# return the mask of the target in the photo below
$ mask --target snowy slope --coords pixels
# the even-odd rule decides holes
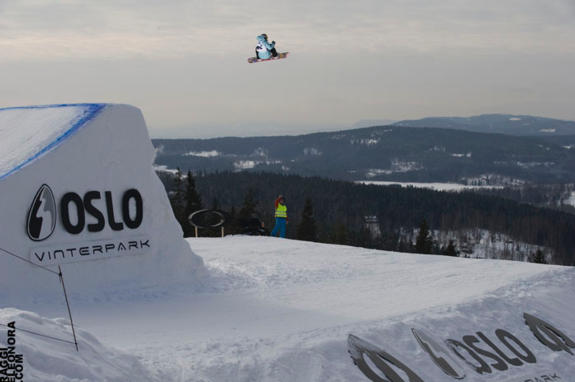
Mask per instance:
[[[136,357],[102,345],[94,336],[82,330],[78,331],[79,346],[83,350],[79,352],[71,350],[73,345],[65,341],[71,340],[69,322],[63,319],[48,319],[41,317],[36,314],[9,308],[0,310],[0,322],[4,324],[14,323],[16,330],[16,352],[23,355],[21,367],[25,381],[59,382],[64,381],[90,381],[123,382],[133,380],[145,382],[152,381],[147,370]],[[19,328],[49,335],[50,338],[20,332]],[[0,335],[2,344],[6,344],[7,337],[7,332]],[[2,375],[9,376],[10,372]]]
[[[54,148],[64,140],[75,132],[97,115],[104,105],[96,104],[76,104],[72,105],[58,105],[6,108],[0,108],[0,154],[0,180],[18,170]]]
[[[435,366],[411,334],[411,328],[424,330],[440,340],[455,339],[481,331],[492,339],[496,329],[504,329],[512,333],[537,355],[537,362],[480,375],[462,362],[466,375],[465,381],[522,381],[539,373],[555,372],[566,380],[575,373],[575,358],[565,351],[553,352],[537,341],[524,323],[523,312],[547,320],[575,339],[573,315],[575,280],[572,268],[503,261],[476,260],[398,253],[270,238],[235,236],[222,239],[210,238],[188,239],[193,251],[203,258],[209,273],[209,280],[202,291],[173,290],[168,294],[142,297],[121,301],[112,298],[88,301],[72,297],[72,305],[77,325],[100,340],[103,344],[137,356],[148,378],[159,381],[369,381],[351,361],[347,342],[349,333],[381,347],[409,365],[425,381],[452,380]],[[47,316],[62,315],[61,306],[37,304],[34,311]],[[63,376],[62,381],[74,380]]]

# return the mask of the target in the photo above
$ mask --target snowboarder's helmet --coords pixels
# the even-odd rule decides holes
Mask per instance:
[[[267,41],[268,37],[267,34],[263,33],[262,35]]]

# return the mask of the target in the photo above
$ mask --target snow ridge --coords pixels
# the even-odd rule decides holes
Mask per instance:
[[[5,118],[11,122],[10,130],[0,130],[0,134],[3,138],[4,143],[2,152],[9,152],[7,156],[0,160],[0,180],[6,178],[53,149],[67,139],[94,118],[105,106],[104,104],[58,104],[58,105],[0,108],[0,120]],[[30,125],[15,125],[22,118],[9,112],[16,112],[21,110],[29,110],[48,111],[46,119],[54,124],[43,123]],[[62,114],[69,119],[65,123],[67,128],[62,132]],[[41,131],[49,142],[44,142],[41,137],[36,136]],[[17,135],[13,131],[17,126],[20,130]],[[64,109],[70,109],[68,115],[63,114]],[[51,114],[49,109],[55,109]],[[6,136],[10,137],[13,139],[7,139]],[[27,112],[22,115],[29,115]],[[57,123],[61,126],[55,125]]]

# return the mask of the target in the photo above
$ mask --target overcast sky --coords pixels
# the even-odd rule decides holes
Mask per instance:
[[[154,136],[200,137],[291,134],[351,127],[360,120],[409,119],[430,116],[466,116],[484,113],[528,114],[575,120],[575,0],[230,0],[226,1],[210,0],[0,0],[0,107],[39,104],[88,102],[128,103],[141,108]],[[286,60],[251,64],[245,60],[254,53],[257,34],[266,33],[277,42],[278,50],[291,52]]]

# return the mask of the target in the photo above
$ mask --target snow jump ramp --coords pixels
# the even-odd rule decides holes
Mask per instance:
[[[137,108],[125,105],[95,104],[72,104],[0,109],[0,247],[0,301],[16,306],[51,297],[61,299],[61,287],[54,273],[61,266],[69,290],[82,296],[99,295],[125,290],[140,291],[176,283],[195,283],[204,271],[202,259],[191,252],[172,213],[164,188],[152,168],[154,152],[142,114]]]

